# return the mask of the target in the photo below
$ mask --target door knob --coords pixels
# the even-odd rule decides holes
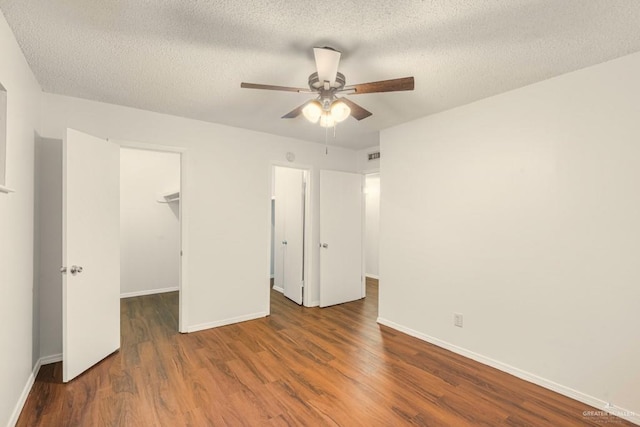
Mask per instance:
[[[283,245],[287,245],[287,241],[285,240],[283,241],[282,242]]]
[[[320,245],[322,246],[320,247],[324,248],[328,248],[328,244],[326,243],[324,243]]]
[[[75,275],[79,273],[82,273],[84,267],[80,266],[72,265],[74,266],[71,266],[70,270],[69,270],[72,275]]]

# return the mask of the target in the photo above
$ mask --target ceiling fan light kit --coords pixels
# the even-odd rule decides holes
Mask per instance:
[[[324,114],[320,117],[320,121],[319,123],[321,127],[326,128],[335,127],[336,123],[335,119],[330,115],[332,114],[322,113]]]
[[[302,113],[305,118],[312,123],[317,123],[321,116],[323,112],[322,106],[320,102],[316,100],[307,103],[302,110]]]
[[[302,109],[302,114],[309,122],[314,123],[320,122],[320,126],[325,127],[330,127],[347,119],[351,113],[351,109],[345,103],[340,100],[335,100],[331,102],[326,102],[324,106],[320,100],[314,100],[307,103]]]
[[[361,120],[373,114],[344,96],[340,98],[336,94],[353,95],[367,93],[376,93],[414,90],[414,77],[408,77],[346,86],[346,80],[344,75],[337,71],[341,54],[338,50],[328,47],[315,47],[314,54],[317,71],[310,75],[308,81],[309,89],[259,84],[241,82],[241,88],[259,89],[316,94],[318,98],[307,102],[286,114],[282,118],[296,118],[301,114],[312,123],[319,123],[321,127],[332,127],[352,116],[357,120]]]
[[[331,104],[330,111],[331,115],[337,123],[341,122],[345,120],[349,117],[351,113],[351,109],[345,103],[340,100],[336,100]]]

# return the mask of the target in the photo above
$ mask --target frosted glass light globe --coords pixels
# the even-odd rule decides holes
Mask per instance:
[[[320,126],[326,128],[335,126],[336,122],[334,118],[331,114],[330,112],[323,112],[320,118]]]
[[[331,105],[331,114],[336,123],[340,123],[349,117],[351,110],[348,105],[342,101],[338,100]]]
[[[319,101],[315,100],[308,103],[302,110],[304,117],[309,121],[313,123],[317,123],[323,113],[322,106]]]

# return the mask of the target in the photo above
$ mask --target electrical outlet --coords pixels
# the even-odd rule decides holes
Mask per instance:
[[[463,326],[463,315],[460,313],[454,313],[454,326],[456,326],[462,328]]]

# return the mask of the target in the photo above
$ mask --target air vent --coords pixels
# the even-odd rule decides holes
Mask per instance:
[[[370,161],[375,160],[380,158],[380,152],[373,152],[368,154],[368,161]]]

